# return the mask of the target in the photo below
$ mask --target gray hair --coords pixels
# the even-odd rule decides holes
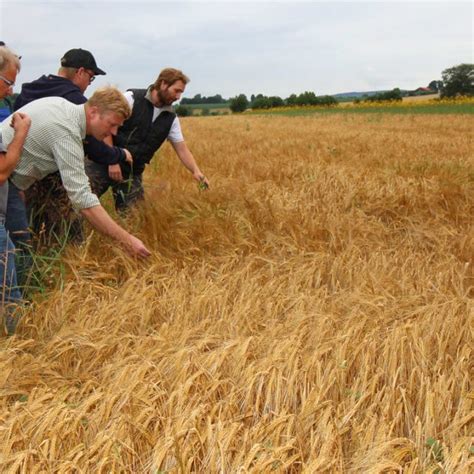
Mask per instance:
[[[20,71],[21,65],[19,57],[12,52],[8,47],[4,46],[0,46],[0,72],[2,72],[6,69],[12,64],[16,67],[17,71]]]
[[[58,71],[58,75],[59,75],[68,79],[72,81],[74,78],[74,77],[78,70],[78,68],[68,67],[61,66]]]

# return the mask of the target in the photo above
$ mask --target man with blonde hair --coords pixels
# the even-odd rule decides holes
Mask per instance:
[[[5,228],[5,221],[7,205],[8,187],[8,178],[18,162],[31,122],[28,116],[23,113],[15,113],[3,122],[10,128],[11,138],[7,146],[2,140],[2,136],[0,134],[0,289],[1,293],[0,308],[8,334],[13,335],[17,324],[17,319],[15,315],[15,307],[21,300],[21,293],[17,287],[16,270],[14,258],[14,247]],[[3,44],[0,48],[0,99],[10,95],[20,68],[19,58]]]
[[[163,69],[155,82],[146,89],[131,89],[126,92],[125,96],[132,109],[131,117],[119,128],[118,133],[114,138],[114,144],[129,150],[133,158],[133,165],[123,162],[109,166],[86,160],[86,171],[90,179],[93,191],[99,196],[103,195],[111,186],[115,202],[116,209],[120,211],[125,210],[132,204],[138,200],[143,199],[144,195],[142,180],[145,167],[165,140],[169,140],[182,164],[192,173],[193,178],[207,189],[209,182],[199,168],[191,152],[185,143],[181,129],[179,120],[172,107],[173,102],[179,99],[184,91],[189,79],[182,71],[172,68]]]
[[[32,125],[24,145],[20,160],[9,180],[16,208],[20,208],[22,203],[20,192],[26,190],[35,182],[52,172],[59,171],[63,185],[74,208],[89,221],[94,228],[118,241],[132,256],[147,257],[150,253],[141,240],[128,233],[111,218],[100,204],[98,197],[92,192],[84,168],[84,153],[82,142],[87,133],[102,141],[114,135],[130,113],[129,105],[119,90],[113,87],[106,87],[96,91],[85,105],[77,105],[59,97],[51,97],[35,100],[18,110],[22,113],[26,113],[31,117]],[[9,126],[2,123],[1,132],[4,143],[9,144],[13,137]],[[22,212],[27,213],[23,204]]]

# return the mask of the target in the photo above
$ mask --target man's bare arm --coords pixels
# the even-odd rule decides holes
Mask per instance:
[[[195,160],[193,155],[184,141],[180,142],[171,142],[172,145],[178,157],[184,166],[193,174],[193,178],[199,182],[204,183],[206,187],[209,187],[209,183],[205,175],[201,171],[198,166]]]
[[[123,245],[126,251],[133,256],[143,258],[151,255],[150,251],[146,248],[142,241],[130,234],[112,219],[101,205],[97,205],[80,211],[82,215],[86,218],[95,229],[104,234],[113,238]]]

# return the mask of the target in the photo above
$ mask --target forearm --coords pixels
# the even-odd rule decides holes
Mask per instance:
[[[193,155],[185,143],[182,142],[174,144],[173,145],[178,157],[183,165],[193,174],[201,172],[195,160]]]
[[[190,172],[194,174],[199,173],[201,172],[199,167],[196,162],[191,152],[189,150],[188,153],[181,158],[180,158],[182,163]]]
[[[121,243],[127,245],[130,239],[131,235],[113,220],[101,205],[96,206],[81,210],[80,212],[89,222],[95,229],[104,234],[111,237]]]
[[[110,217],[102,206],[98,205],[90,208],[82,209],[81,214],[90,222],[93,227],[102,233],[113,238],[121,244],[129,254],[135,257],[144,258],[151,255],[150,251],[145,246],[142,241],[130,234],[121,227]]]
[[[16,132],[5,153],[2,153],[3,157],[0,160],[0,184],[3,184],[9,177],[15,168],[20,158],[23,148],[24,143],[28,132]]]

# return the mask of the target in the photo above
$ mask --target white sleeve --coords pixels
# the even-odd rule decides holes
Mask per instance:
[[[180,124],[179,119],[180,118],[176,117],[175,118],[170,129],[170,131],[168,136],[168,140],[173,143],[184,142],[184,138],[182,132]]]
[[[54,159],[60,174],[62,183],[74,208],[78,210],[84,209],[96,206],[100,204],[98,197],[92,192],[89,180],[85,172],[84,159],[84,150],[82,141],[79,136],[66,136],[55,141],[51,146]]]
[[[8,124],[7,123],[7,119],[6,119],[2,122],[0,122],[0,152],[6,152],[8,147],[8,144],[13,140],[14,136],[14,131],[12,127],[8,126],[10,122],[10,120],[8,120]]]
[[[130,108],[133,109],[134,101],[134,96],[132,91],[127,91],[124,93],[123,94],[129,104]]]

